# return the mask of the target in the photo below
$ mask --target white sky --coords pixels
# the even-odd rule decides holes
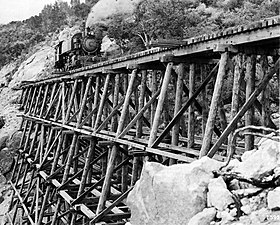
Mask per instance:
[[[4,24],[8,23],[12,21],[24,20],[30,18],[31,16],[38,15],[46,4],[54,3],[57,0],[0,0],[0,24]],[[70,0],[61,0],[63,1],[67,1],[70,5]],[[84,2],[83,0],[80,3]]]

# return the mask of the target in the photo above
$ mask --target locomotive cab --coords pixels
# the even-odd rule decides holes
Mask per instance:
[[[63,60],[63,58],[61,54],[62,52],[62,41],[60,41],[55,47],[55,66],[54,64],[55,69],[59,69],[57,70],[63,69],[64,65]]]

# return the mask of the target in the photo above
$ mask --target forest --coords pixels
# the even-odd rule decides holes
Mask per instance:
[[[133,14],[116,14],[107,19],[110,21],[105,27],[95,24],[95,29],[100,29],[111,38],[115,39],[117,44],[121,47],[123,53],[127,53],[136,52],[147,48],[147,43],[152,39],[162,38],[173,39],[182,39],[202,34],[223,30],[231,26],[242,25],[265,18],[279,15],[280,2],[276,0],[174,0],[142,0],[136,7]],[[98,0],[92,0],[81,4],[77,1],[72,1],[70,5],[66,2],[60,1],[45,6],[39,15],[33,16],[23,21],[14,21],[4,25],[0,25],[0,68],[6,64],[20,57],[24,57],[28,52],[32,51],[33,46],[43,41],[50,39],[54,33],[58,33],[66,27],[71,27],[78,24],[87,19],[87,16],[92,6],[98,2]]]
[[[108,28],[109,36],[117,40],[117,43],[122,47],[124,51],[130,50],[139,51],[139,42],[142,49],[146,47],[151,39],[182,39],[204,34],[208,34],[212,32],[221,31],[229,27],[248,24],[253,21],[257,21],[265,18],[279,15],[280,2],[277,0],[193,0],[171,0],[167,1],[161,0],[143,0],[138,5],[133,15],[127,15],[119,14],[111,16],[111,22]]]
[[[40,14],[31,17],[23,21],[13,21],[8,24],[0,25],[0,42],[2,43],[0,47],[0,68],[6,64],[16,59],[21,56],[22,58],[31,51],[33,46],[52,37],[52,34],[58,33],[67,26],[71,27],[78,23],[80,23],[87,18],[87,16],[90,11],[92,5],[83,3],[70,5],[66,2],[61,1],[57,1],[53,4],[49,4],[44,7]],[[98,1],[92,1],[94,5]]]

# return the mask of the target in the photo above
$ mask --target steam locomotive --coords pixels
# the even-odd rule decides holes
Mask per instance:
[[[71,37],[66,40],[59,42],[55,47],[55,63],[54,68],[58,71],[66,71],[86,66],[95,62],[100,58],[100,52],[102,39],[91,33],[88,29],[87,32],[80,32],[76,33]]]

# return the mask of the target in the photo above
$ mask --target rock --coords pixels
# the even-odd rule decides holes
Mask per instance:
[[[249,196],[255,195],[263,190],[262,188],[258,188],[254,187],[254,188],[241,189],[232,191],[232,193],[237,195],[241,198]]]
[[[218,210],[217,215],[216,217],[220,219],[221,219],[221,224],[228,224],[230,222],[235,220],[235,219],[231,214],[230,212],[226,211],[219,211]]]
[[[240,164],[240,161],[237,159],[232,159],[232,161],[231,159],[228,165],[229,166],[227,166],[223,169],[226,171],[230,170]],[[245,154],[244,152],[243,156]]]
[[[189,225],[206,225],[210,224],[211,221],[213,221],[216,215],[216,209],[214,208],[206,208],[201,212],[197,213],[196,215],[191,218],[188,224]]]
[[[3,191],[1,191],[3,199],[1,200],[3,200],[0,204],[0,217],[5,215],[8,211],[12,197],[12,191],[6,184],[5,190]],[[2,224],[4,225],[5,223],[4,224],[2,220]]]
[[[9,152],[7,148],[4,148],[0,153],[0,173],[4,174],[10,171],[13,165],[14,158],[13,160],[13,158]]]
[[[263,141],[259,147],[259,150],[255,150],[249,151],[245,153],[244,154],[242,158],[242,162],[240,163],[235,167],[234,167],[233,171],[239,173],[245,177],[250,178],[261,179],[266,176],[270,174],[276,167],[280,165],[280,143],[269,139],[265,140],[267,141]]]
[[[273,113],[272,115],[271,113],[271,118],[274,124],[276,125],[277,129],[279,129],[280,127],[280,113]]]
[[[7,181],[5,177],[0,173],[0,187],[1,185],[1,184],[5,184]]]
[[[257,150],[258,149],[252,149],[254,150],[246,151],[245,151],[241,157],[242,162],[243,162],[250,158]]]
[[[278,187],[273,190],[268,192],[267,198],[268,208],[271,209],[280,209],[280,187]]]
[[[5,122],[5,120],[3,116],[0,116],[0,130],[3,126],[4,128]]]
[[[275,177],[279,177],[280,175],[280,166],[279,166],[275,168],[273,172],[275,176]]]
[[[35,54],[31,55],[28,59],[23,62],[18,69],[14,74],[12,78],[12,80],[9,85],[10,88],[15,88],[19,85],[21,81],[25,80],[26,81],[33,81],[37,79],[46,69],[47,64],[53,60],[54,56],[54,51],[52,47],[46,46],[37,50]]]
[[[238,209],[234,208],[230,210],[229,214],[233,217],[237,216],[237,210]]]
[[[15,150],[19,148],[20,140],[21,142],[22,132],[20,131],[15,131],[11,136],[7,142],[7,147],[9,150],[14,152]]]
[[[141,177],[137,182],[133,190],[128,194],[127,203],[131,210],[131,224],[136,225],[185,225],[194,215],[203,210],[206,206],[206,195],[208,183],[213,176],[212,171],[219,169],[222,165],[222,163],[208,157],[204,157],[199,160],[193,162],[189,164],[179,164],[167,167],[157,163],[149,162],[145,163],[142,172]]]
[[[244,213],[245,214],[247,215],[251,213],[252,211],[252,210],[250,206],[251,205],[245,205],[241,207],[241,209]]]
[[[12,62],[12,63],[7,64],[2,67],[0,71],[0,83],[3,83],[7,85],[6,82],[7,82],[6,79],[7,75],[11,74],[12,73],[16,70],[17,66],[17,63],[16,62]]]
[[[8,135],[4,135],[0,137],[0,150],[6,147],[6,143],[9,138],[9,136]]]
[[[266,219],[268,214],[269,214],[269,212],[266,208],[262,208],[262,209],[255,211],[252,212],[249,216],[250,219],[252,224],[260,224],[264,222],[265,222]]]
[[[209,206],[213,206],[217,209],[221,211],[227,208],[227,206],[233,203],[234,203],[231,192],[227,189],[226,183],[224,181],[222,177],[218,177],[218,178],[211,179],[208,186],[208,190],[209,190],[207,195],[208,201]]]

